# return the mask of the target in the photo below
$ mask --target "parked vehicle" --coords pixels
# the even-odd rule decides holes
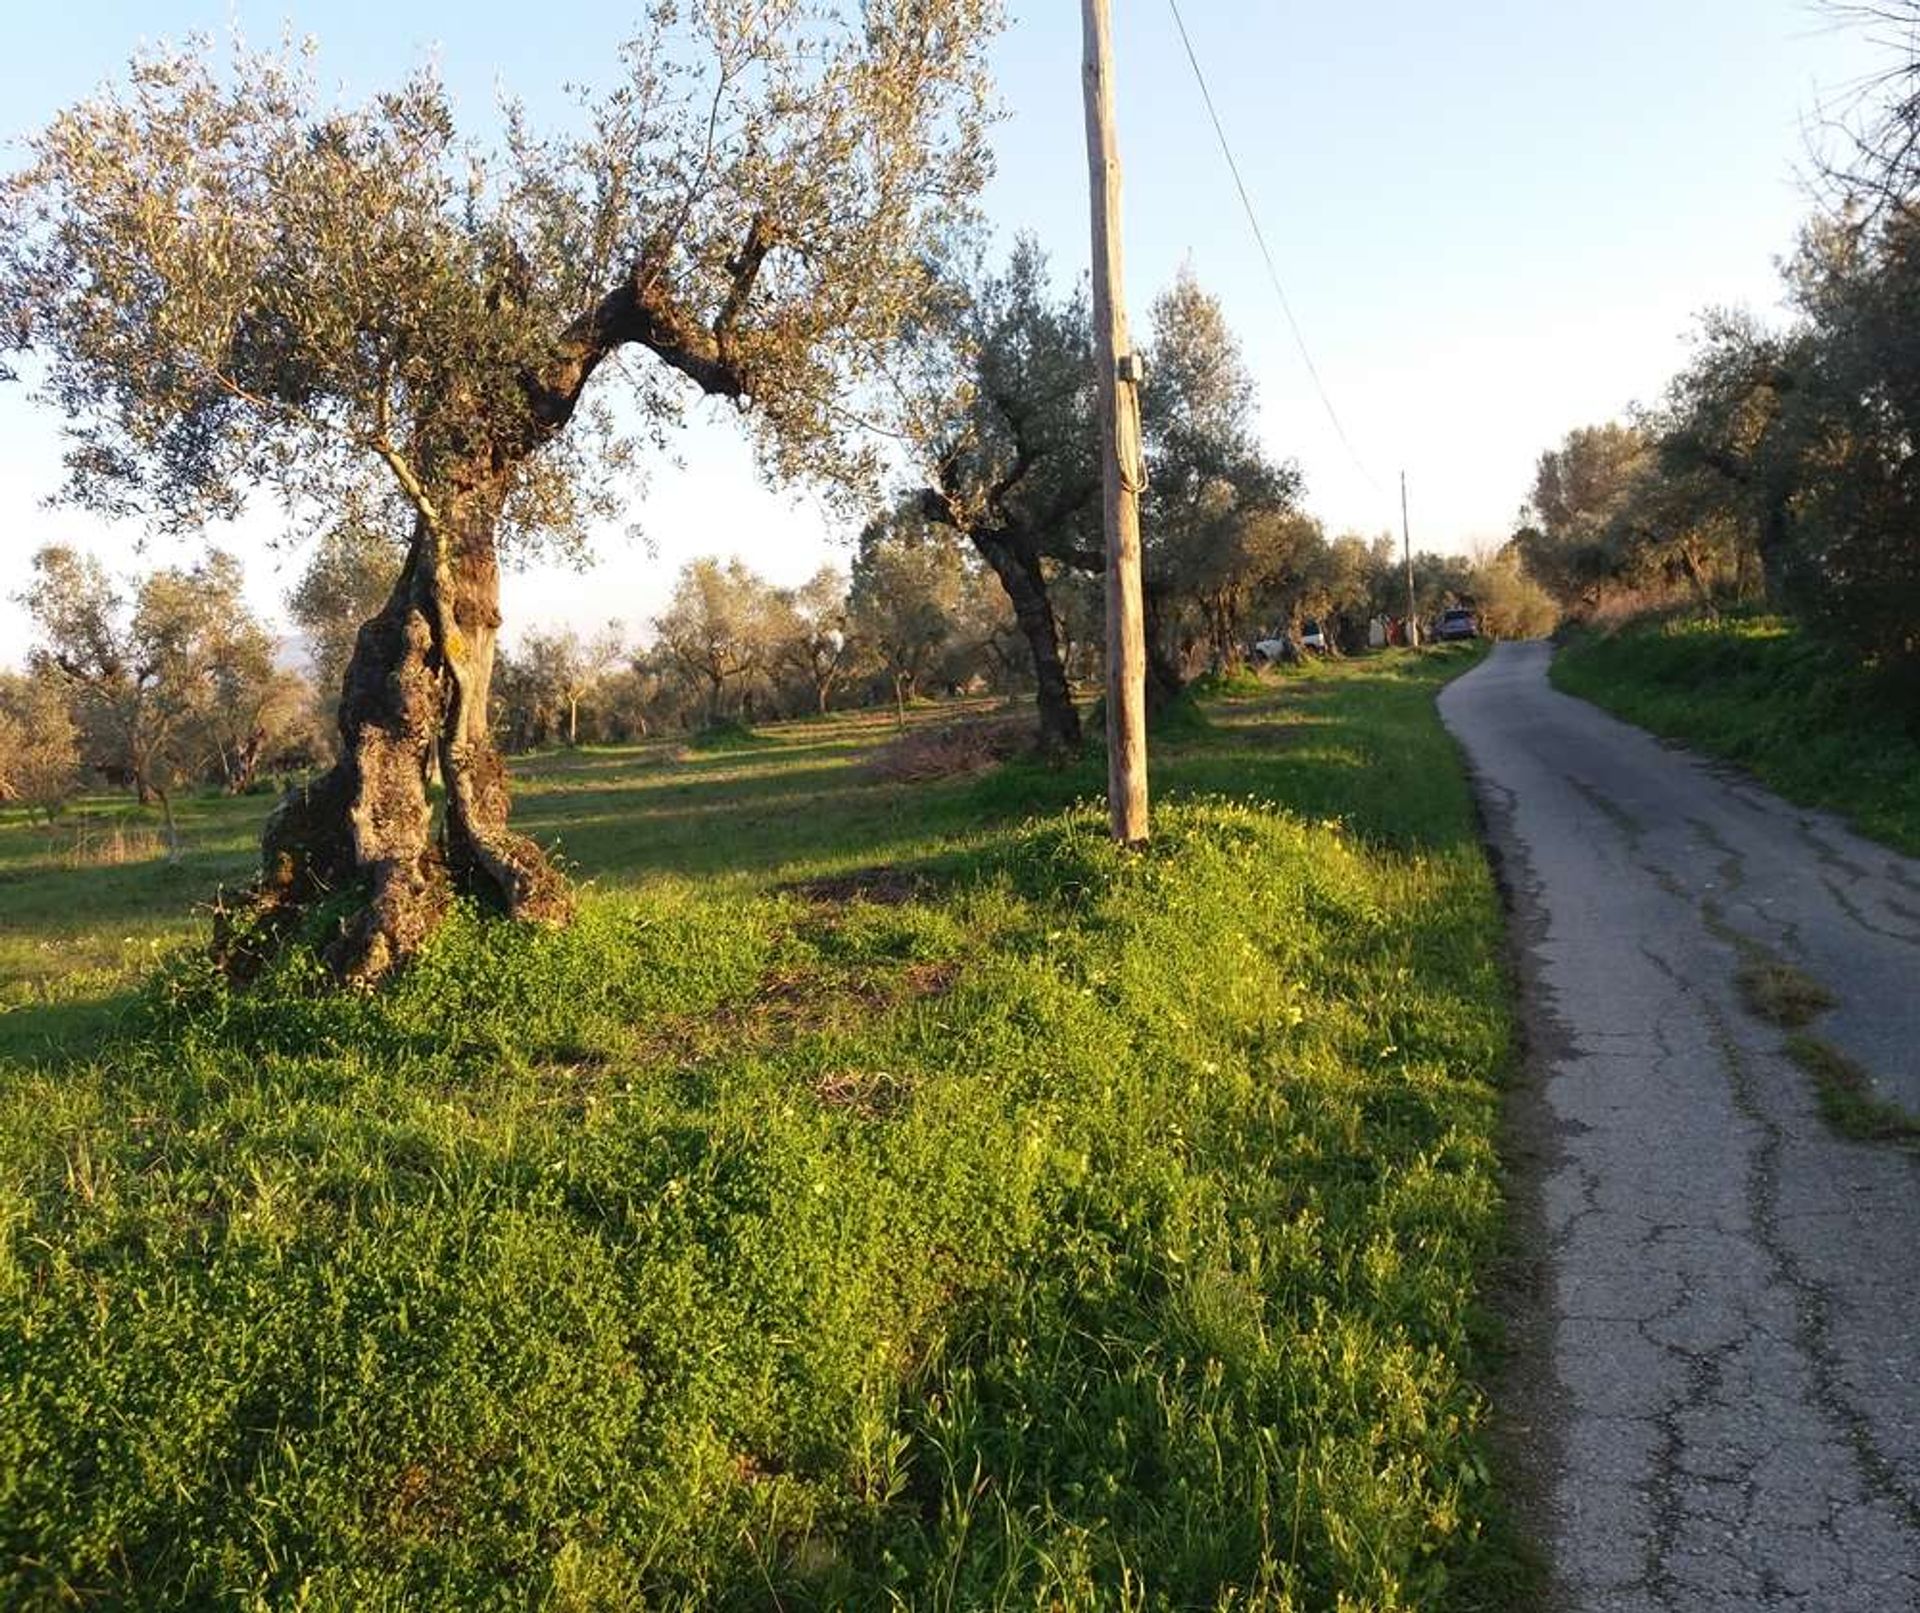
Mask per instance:
[[[1328,648],[1326,636],[1321,623],[1313,618],[1303,621],[1300,642],[1304,648],[1325,653]]]
[[[1476,614],[1470,609],[1456,607],[1443,610],[1435,623],[1434,636],[1437,642],[1478,638],[1480,630]]]

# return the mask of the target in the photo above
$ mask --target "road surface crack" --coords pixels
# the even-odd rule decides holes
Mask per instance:
[[[1830,877],[1822,876],[1822,883],[1845,915],[1858,927],[1871,933],[1907,946],[1920,947],[1920,933],[1889,928],[1874,921],[1859,904]]]
[[[1906,1529],[1920,1535],[1920,1499],[1902,1482],[1896,1469],[1876,1444],[1869,1420],[1847,1400],[1841,1389],[1843,1369],[1832,1339],[1831,1296],[1824,1285],[1809,1275],[1781,1233],[1779,1222],[1779,1168],[1787,1137],[1781,1125],[1760,1105],[1742,1051],[1726,1019],[1711,1001],[1701,1003],[1720,1049],[1735,1110],[1759,1131],[1759,1143],[1751,1158],[1747,1187],[1748,1211],[1754,1239],[1769,1261],[1775,1280],[1796,1296],[1796,1351],[1810,1372],[1815,1407],[1840,1434],[1866,1493],[1896,1513]]]
[[[1573,774],[1565,774],[1566,782],[1604,816],[1622,830],[1631,846],[1637,848],[1646,831],[1643,823],[1630,812],[1589,782]]]

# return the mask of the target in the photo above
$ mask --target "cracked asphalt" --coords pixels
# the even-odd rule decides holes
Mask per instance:
[[[1442,716],[1466,750],[1513,909],[1530,1066],[1511,1126],[1533,1301],[1514,1332],[1519,1359],[1504,1420],[1532,1496],[1521,1501],[1552,1562],[1551,1607],[1565,1610],[1920,1609],[1920,1159],[1891,1145],[1845,1141],[1819,1118],[1811,1079],[1784,1055],[1785,1032],[1747,1010],[1735,978],[1744,959],[1785,962],[1823,982],[1839,1001],[1809,1029],[1870,1072],[1880,1093],[1920,1112],[1920,866],[1550,688],[1547,644],[1510,644],[1442,693]]]

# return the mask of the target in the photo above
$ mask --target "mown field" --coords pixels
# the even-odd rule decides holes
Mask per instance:
[[[1617,716],[1745,767],[1772,789],[1794,802],[1839,812],[1862,833],[1916,856],[1920,847],[1920,690],[1897,686],[1782,618],[1732,613],[1715,622],[1688,616],[1644,617],[1612,632],[1576,634],[1556,655],[1550,674],[1556,686],[1594,702]]]
[[[1501,1608],[1529,1585],[1500,1527],[1486,1449],[1481,1280],[1502,1228],[1494,1139],[1509,1037],[1497,898],[1433,693],[1472,651],[1328,667],[1211,707],[1157,751],[1158,840],[1137,858],[1105,842],[1098,763],[903,785],[872,775],[884,718],[790,726],[729,749],[586,751],[521,766],[520,823],[560,843],[591,889],[574,930],[544,937],[461,917],[391,991],[369,999],[321,993],[292,965],[244,998],[224,991],[189,950],[142,983],[188,901],[243,866],[262,802],[194,804],[181,865],[66,866],[38,827],[0,825],[0,945],[0,1606],[610,1608]]]

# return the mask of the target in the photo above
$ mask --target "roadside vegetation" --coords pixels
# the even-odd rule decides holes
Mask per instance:
[[[1840,812],[1864,833],[1912,855],[1920,855],[1920,724],[1909,692],[1904,699],[1891,678],[1780,617],[1738,612],[1711,620],[1689,615],[1652,615],[1606,630],[1577,631],[1558,652],[1550,674],[1555,684],[1639,725],[1742,765],[1787,799]]]
[[[1920,1153],[1920,1120],[1900,1107],[1876,1096],[1874,1082],[1867,1072],[1821,1039],[1806,1033],[1789,1037],[1786,1052],[1812,1077],[1822,1117],[1839,1132],[1858,1141],[1892,1143]]]
[[[1555,662],[1555,681],[1629,719],[1746,766],[1783,796],[1846,813],[1864,833],[1920,854],[1920,488],[1913,448],[1920,426],[1920,336],[1911,315],[1920,286],[1920,61],[1912,46],[1920,3],[1892,0],[1885,7],[1830,5],[1837,22],[1876,31],[1887,57],[1829,120],[1821,138],[1831,142],[1822,203],[1782,263],[1783,318],[1719,307],[1701,315],[1693,354],[1652,403],[1619,420],[1575,428],[1541,455],[1512,549],[1579,629]]]
[[[1497,900],[1433,692],[1471,651],[1325,666],[1220,702],[1156,756],[1163,809],[1149,855],[1116,853],[1094,805],[1100,761],[900,784],[872,770],[891,722],[860,716],[784,726],[732,751],[649,746],[555,753],[520,768],[521,818],[588,882],[577,924],[553,934],[458,915],[383,993],[317,992],[301,952],[237,995],[187,950],[129,998],[126,914],[211,864],[48,865],[40,825],[0,824],[10,906],[81,965],[69,990],[48,961],[34,1002],[14,1000],[0,1099],[0,1591],[6,1604],[556,1607],[1458,1607],[1510,1605],[1518,1570],[1501,1537],[1485,1456],[1476,1288],[1501,1224],[1493,1136],[1508,1039]],[[77,1062],[19,1056],[33,1032],[89,1005],[119,1028]],[[179,809],[189,858],[245,845],[244,800]]]

